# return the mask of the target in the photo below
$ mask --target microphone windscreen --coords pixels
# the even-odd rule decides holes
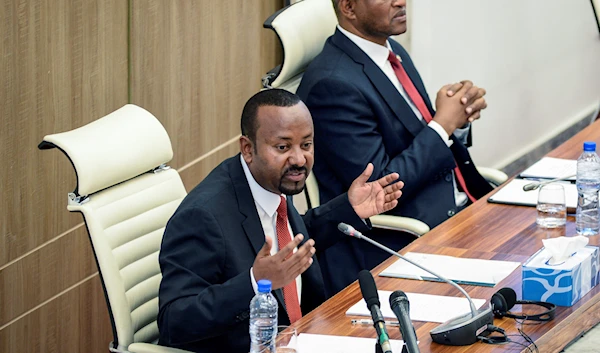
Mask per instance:
[[[345,223],[339,223],[338,226],[338,230],[345,234],[350,235],[350,232],[349,225]]]
[[[373,277],[369,270],[363,270],[359,272],[358,279],[362,295],[365,300],[367,304],[369,311],[373,305],[381,306],[379,299],[376,285]]]
[[[392,293],[389,298],[390,307],[394,308],[403,302],[405,302],[407,306],[407,310],[409,303],[407,295],[402,291],[398,290]]]

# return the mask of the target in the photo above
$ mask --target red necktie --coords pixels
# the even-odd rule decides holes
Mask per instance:
[[[425,103],[412,81],[404,69],[400,61],[392,51],[390,51],[388,58],[395,73],[400,83],[427,123],[428,123],[432,120],[432,116]],[[471,195],[467,189],[465,181],[460,170],[457,165],[454,169],[455,174],[459,184],[468,197],[473,203],[477,200]]]
[[[287,203],[285,197],[281,196],[280,204],[277,210],[276,230],[279,249],[284,248],[292,239],[288,227]],[[298,295],[296,283],[295,279],[283,287],[283,291],[285,304],[290,321],[290,323],[293,323],[301,318],[302,316]],[[293,254],[291,252],[288,258]]]

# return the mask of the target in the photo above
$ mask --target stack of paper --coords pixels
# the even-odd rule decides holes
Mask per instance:
[[[298,353],[354,353],[375,352],[376,338],[365,338],[327,335],[309,334],[303,333],[298,336]],[[403,340],[390,340],[393,352],[402,352]],[[375,331],[373,333],[375,336]]]
[[[470,306],[468,300],[463,297],[453,297],[413,293],[406,293],[410,304],[409,314],[412,321],[436,322],[443,323],[455,317],[466,314],[470,312]],[[382,314],[385,319],[397,320],[389,304],[389,298],[392,292],[388,291],[378,291],[381,307]],[[347,310],[346,315],[371,316],[371,314],[367,307],[364,298]],[[473,299],[475,306],[479,309],[486,301],[482,299]]]
[[[488,286],[494,286],[505,278],[521,264],[517,262],[464,258],[441,255],[417,253],[408,252],[405,257],[442,276],[461,284]],[[404,278],[423,280],[442,281],[429,273],[399,258],[398,260],[380,273],[380,276]]]
[[[551,179],[569,177],[568,180],[575,180],[576,168],[577,161],[550,157],[545,157],[540,160],[528,168],[520,174],[520,178],[532,178]]]
[[[521,179],[514,179],[505,185],[497,192],[488,198],[488,202],[495,203],[515,205],[526,206],[537,206],[538,190],[524,191],[522,187],[532,182],[531,180]],[[576,208],[578,196],[576,185],[569,182],[564,182],[560,184],[564,187],[565,193],[565,197],[566,207],[572,209]]]

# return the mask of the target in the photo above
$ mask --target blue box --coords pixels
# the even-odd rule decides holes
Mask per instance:
[[[578,251],[563,263],[556,265],[547,265],[551,256],[544,247],[528,259],[522,266],[522,296],[524,300],[545,301],[561,306],[571,306],[578,301],[594,287],[598,284],[600,263],[599,258],[599,249],[595,246],[588,246]]]

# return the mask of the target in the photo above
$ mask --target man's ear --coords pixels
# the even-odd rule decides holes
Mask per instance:
[[[240,146],[240,152],[245,161],[249,166],[252,161],[254,152],[254,145],[252,141],[246,136],[242,135],[239,140]]]
[[[355,1],[356,0],[340,0],[339,5],[339,12],[341,16],[347,19],[352,19],[352,20],[356,19],[356,16],[354,11]]]

